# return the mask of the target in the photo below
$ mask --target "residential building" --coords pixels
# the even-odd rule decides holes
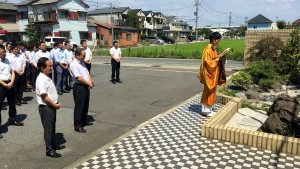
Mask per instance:
[[[93,10],[95,11],[90,11],[88,12],[88,16],[92,17],[96,20],[100,22],[116,25],[126,25],[125,23],[127,18],[127,14],[130,10],[130,8],[128,7],[121,7],[117,8],[113,7],[114,8],[107,7],[109,8],[104,8]],[[111,17],[114,20],[112,21],[111,22]]]
[[[96,30],[97,34],[97,38],[98,38],[101,45],[110,46],[112,46],[112,42],[115,40],[119,42],[119,46],[123,47],[128,46],[137,46],[138,44],[138,29],[129,26],[119,25],[114,25],[103,22],[100,22],[94,19],[89,18],[88,20],[89,24],[97,25]],[[112,38],[112,30],[114,33],[114,38]]]
[[[14,4],[10,3],[8,3],[0,2],[0,26],[2,30],[1,31],[1,38],[6,42],[13,42],[20,41],[19,32],[19,17],[23,17],[19,15],[18,16],[17,8]]]
[[[84,1],[78,0],[26,0],[17,4],[17,8],[18,12],[22,17],[19,22],[20,31],[22,32],[26,30],[27,25],[31,23],[37,26],[40,32],[41,36],[41,40],[43,40],[45,36],[61,36],[69,38],[70,41],[76,43],[80,46],[80,40],[85,39],[88,45],[93,45],[93,43],[96,39],[96,31],[95,27],[87,25],[87,10],[89,7]],[[23,34],[21,35],[22,40],[26,40],[26,36]]]
[[[247,30],[260,30],[275,29],[277,28],[278,29],[276,25],[272,24],[273,22],[271,20],[260,14],[251,19],[247,21]]]
[[[146,21],[146,16],[144,12],[140,9],[132,9],[131,11],[137,15],[138,16],[139,28],[139,34],[144,35],[146,34],[146,30],[144,25],[145,19]]]
[[[144,11],[145,17],[146,15],[146,20],[144,22],[144,27],[146,30],[145,29],[145,34],[148,36],[152,35],[152,36],[156,35],[156,31],[154,27],[154,13],[151,11]]]
[[[169,27],[169,31],[165,25],[166,30],[165,28],[164,32],[165,32],[171,37],[175,38],[176,37],[188,36],[189,35],[192,33],[192,29],[191,28],[188,24],[188,23],[178,19],[176,16],[166,16],[166,23]]]
[[[296,20],[291,24],[294,26],[300,26],[300,18]]]

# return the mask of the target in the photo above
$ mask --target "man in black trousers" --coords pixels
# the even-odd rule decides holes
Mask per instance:
[[[113,42],[113,47],[110,49],[111,61],[112,70],[111,81],[113,84],[116,84],[116,82],[118,83],[122,83],[122,80],[121,82],[119,75],[120,77],[120,64],[122,56],[122,54],[120,48],[118,46],[118,42],[116,41]]]
[[[17,113],[15,105],[14,83],[15,75],[15,74],[11,67],[9,60],[5,57],[6,53],[5,48],[3,45],[0,45],[0,92],[0,107],[2,107],[5,97],[7,97],[9,108],[9,121],[11,125],[20,126],[24,125],[23,124],[16,121],[15,118]],[[1,108],[0,111],[0,124],[2,123],[1,112]],[[0,131],[0,138],[4,138],[3,137],[1,134],[1,129]]]
[[[40,72],[36,81],[36,96],[39,107],[38,107],[41,118],[41,120],[44,130],[44,137],[46,148],[46,156],[52,157],[55,158],[61,157],[61,154],[56,153],[56,150],[60,150],[64,148],[66,147],[62,145],[57,146],[55,143],[55,137],[54,139],[56,127],[56,110],[60,108],[62,106],[61,105],[58,101],[58,96],[55,85],[54,84],[50,78],[49,75],[52,71],[52,62],[47,58],[43,57],[38,60],[37,66]]]
[[[74,127],[75,131],[82,133],[86,133],[86,131],[83,127],[87,125],[92,125],[92,123],[88,123],[87,120],[87,116],[88,112],[90,95],[90,91],[94,86],[90,75],[88,69],[87,69],[84,61],[85,57],[85,50],[81,48],[75,51],[75,58],[71,64],[70,66],[70,70],[72,75],[74,85],[73,86],[73,93],[75,105],[74,110]]]

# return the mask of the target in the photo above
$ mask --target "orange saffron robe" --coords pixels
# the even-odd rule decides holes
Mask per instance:
[[[202,94],[201,103],[201,104],[209,106],[211,106],[214,104],[216,96],[216,91],[218,83],[219,77],[220,72],[219,59],[217,52],[213,49],[211,44],[208,44],[204,49],[202,55],[202,61],[200,71],[200,80],[204,85],[204,89]],[[221,84],[219,85],[223,85],[225,84]]]

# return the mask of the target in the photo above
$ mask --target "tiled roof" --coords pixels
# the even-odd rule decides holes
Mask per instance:
[[[139,30],[135,28],[130,26],[117,26],[122,30],[131,30],[136,31]]]
[[[272,23],[272,21],[264,16],[260,14],[255,17],[249,20],[247,23]]]
[[[166,19],[168,23],[170,23],[177,17],[175,16],[165,16]]]
[[[106,8],[97,9],[93,11],[89,11],[88,14],[89,15],[105,14],[110,14],[112,11],[113,15],[115,13],[122,13],[128,9],[130,7],[121,7],[117,8],[113,7],[111,10],[110,7],[108,7]]]
[[[56,3],[61,0],[25,0],[17,4],[17,6],[21,6],[30,4],[33,5],[38,5],[45,4]],[[81,0],[81,3],[83,3],[87,6],[85,7],[89,7],[85,2]]]
[[[15,4],[11,3],[8,3],[0,2],[0,9],[5,10],[17,10],[17,6],[16,8]]]
[[[300,19],[298,19],[294,21],[293,24],[294,25],[300,25]]]
[[[150,13],[152,12],[153,13],[152,11],[144,11],[144,13],[146,16]]]

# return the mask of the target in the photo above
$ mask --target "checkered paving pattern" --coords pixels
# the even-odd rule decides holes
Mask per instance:
[[[199,134],[202,124],[210,118],[199,114],[201,107],[199,103],[200,96],[188,103],[181,106],[172,112],[150,123],[135,133],[129,136],[88,160],[75,168],[82,169],[111,168],[292,168],[300,168],[300,157],[284,154],[274,154],[270,151],[259,150],[255,148],[202,137]],[[217,105],[215,111],[218,111],[223,105]]]

